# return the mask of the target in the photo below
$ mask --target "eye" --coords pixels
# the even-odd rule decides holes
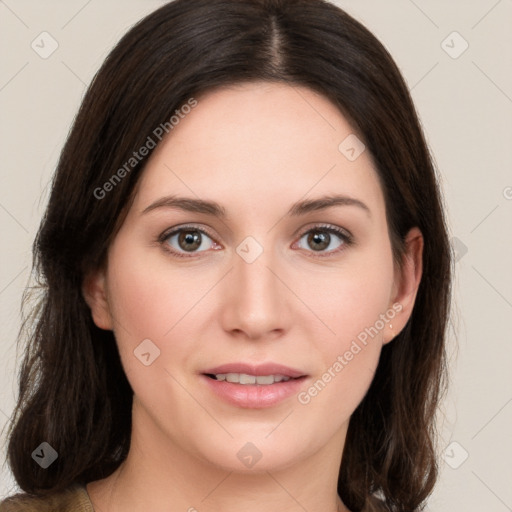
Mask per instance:
[[[299,240],[299,248],[308,250],[308,246],[318,256],[329,256],[334,253],[337,253],[353,243],[352,236],[344,230],[335,226],[327,225],[320,226],[317,226],[305,232]],[[300,245],[303,240],[305,241],[306,247]]]
[[[210,249],[218,250],[220,247],[205,230],[192,226],[184,226],[164,233],[159,237],[159,242],[163,245],[164,249],[170,252],[177,257],[189,257],[188,253],[192,255],[199,252],[204,252]]]
[[[204,228],[200,228],[188,225],[166,231],[159,236],[158,241],[166,251],[177,257],[194,257],[195,254],[205,252],[209,250],[218,250],[222,248]],[[315,254],[315,256],[322,257],[330,256],[343,250],[354,242],[351,235],[348,232],[341,228],[331,225],[316,226],[303,233],[296,244],[299,249],[304,249]],[[307,247],[302,245],[303,240]]]

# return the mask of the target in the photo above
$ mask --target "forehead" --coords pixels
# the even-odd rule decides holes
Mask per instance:
[[[341,193],[359,197],[379,208],[384,207],[379,181],[369,151],[363,151],[355,160],[347,158],[344,141],[357,141],[354,130],[336,106],[323,96],[307,88],[294,85],[259,82],[226,87],[212,91],[197,97],[197,105],[187,114],[182,114],[178,122],[155,150],[147,164],[140,181],[136,201],[138,209],[159,196],[166,194],[178,194],[193,195],[256,209],[269,206],[272,201],[281,203],[283,207],[309,194]]]

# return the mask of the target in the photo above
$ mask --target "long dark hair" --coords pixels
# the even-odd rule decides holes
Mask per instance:
[[[177,0],[161,7],[134,26],[113,49],[91,83],[62,152],[54,178],[50,200],[33,248],[35,273],[40,276],[40,294],[20,333],[19,342],[28,340],[20,372],[19,396],[9,431],[8,463],[21,490],[41,496],[109,476],[128,454],[131,431],[132,390],[124,373],[112,333],[95,327],[81,291],[84,274],[102,264],[106,251],[123,219],[151,150],[110,187],[106,198],[97,192],[147,141],[149,136],[191,98],[220,86],[248,81],[277,81],[309,87],[331,100],[360,134],[377,167],[386,202],[386,211],[395,261],[401,262],[404,237],[411,227],[418,226],[424,237],[423,274],[412,315],[402,332],[384,348],[372,385],[351,418],[338,481],[338,493],[352,511],[367,510],[372,495],[379,494],[390,511],[418,511],[436,482],[435,413],[445,385],[445,338],[450,294],[451,266],[449,243],[434,167],[409,92],[391,56],[370,32],[342,10],[324,0]],[[44,440],[58,451],[58,459],[45,470],[33,461],[30,454]]]

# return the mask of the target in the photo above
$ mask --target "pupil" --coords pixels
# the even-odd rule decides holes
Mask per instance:
[[[197,231],[185,231],[180,233],[179,239],[180,247],[187,251],[197,249],[201,245],[200,236]],[[182,242],[186,245],[188,244],[188,247],[183,247]],[[194,245],[191,248],[190,245]]]
[[[327,233],[314,232],[316,233],[311,233],[309,237],[308,238],[308,242],[311,242],[318,247],[315,248],[321,250],[327,247],[328,247],[330,239],[330,235]]]

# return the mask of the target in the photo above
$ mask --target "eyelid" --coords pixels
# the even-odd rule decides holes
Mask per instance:
[[[325,229],[323,230],[334,232],[339,235],[347,239],[352,241],[353,235],[346,229],[336,225],[327,223],[313,223],[312,225],[308,225],[306,228],[302,228],[293,236],[298,236],[301,238],[305,234],[311,231]]]
[[[186,224],[174,226],[164,231],[158,238],[158,242],[164,242],[172,235],[183,230],[191,229],[196,230],[205,234],[217,243],[218,243],[215,236],[210,230],[209,228],[205,228],[204,225],[200,225],[191,223],[193,224]]]

